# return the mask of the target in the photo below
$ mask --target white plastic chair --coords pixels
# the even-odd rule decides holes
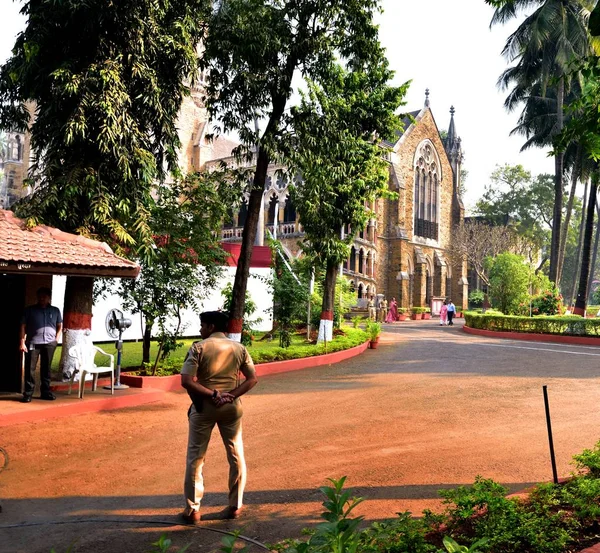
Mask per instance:
[[[114,355],[106,353],[98,347],[90,344],[81,344],[70,347],[69,351],[69,356],[75,359],[76,371],[74,371],[70,381],[69,392],[70,395],[77,370],[79,373],[79,398],[83,399],[86,378],[86,374],[93,374],[92,391],[96,391],[97,385],[98,375],[104,373],[110,373],[111,379],[111,394],[114,394]],[[100,353],[110,358],[110,364],[99,366],[95,364],[95,359],[96,353]]]

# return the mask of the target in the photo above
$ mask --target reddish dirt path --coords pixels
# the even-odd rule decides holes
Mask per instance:
[[[212,528],[244,528],[244,534],[266,542],[299,535],[303,527],[319,518],[321,497],[317,489],[329,477],[348,476],[348,485],[367,500],[359,509],[370,520],[393,517],[397,511],[438,508],[437,489],[472,482],[477,473],[498,480],[514,491],[551,477],[541,386],[549,385],[559,475],[569,474],[571,456],[600,439],[600,348],[512,342],[466,336],[457,327],[440,329],[434,322],[398,324],[385,333],[380,348],[341,364],[263,378],[257,388],[245,399],[245,436],[249,474],[246,517],[230,523],[210,522]],[[183,394],[169,394],[166,401],[129,409],[1,428],[0,443],[11,455],[9,468],[0,475],[0,525],[56,521],[70,524],[0,529],[0,552],[47,553],[53,545],[61,553],[76,538],[75,553],[144,552],[163,530],[159,525],[141,525],[131,522],[147,519],[173,521],[180,510],[185,446],[187,397]],[[205,470],[206,484],[205,512],[217,511],[225,502],[227,468],[222,445],[215,434]],[[177,546],[193,542],[189,551],[210,551],[218,547],[219,537],[199,529],[166,528]],[[113,524],[72,522],[88,518],[121,520]]]

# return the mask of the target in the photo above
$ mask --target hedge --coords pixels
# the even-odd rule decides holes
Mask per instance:
[[[295,359],[315,356],[344,350],[361,345],[370,338],[364,330],[345,327],[343,328],[345,335],[335,336],[333,341],[327,343],[326,348],[324,344],[312,345],[314,344],[299,345],[295,345],[286,349],[282,348],[275,348],[265,351],[253,351],[251,347],[249,350],[252,358],[255,363],[262,363]]]
[[[532,317],[524,316],[504,315],[495,313],[491,314],[481,314],[473,312],[465,312],[465,322],[466,326],[477,329],[505,332],[512,332],[566,335],[600,337],[600,319],[587,319],[577,316],[538,316]]]

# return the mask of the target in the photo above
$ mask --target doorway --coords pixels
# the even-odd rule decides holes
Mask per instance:
[[[0,293],[2,297],[4,306],[4,314],[0,319],[0,350],[2,354],[2,361],[0,365],[0,392],[22,392],[22,371],[21,354],[19,350],[21,317],[25,306],[25,275],[17,275],[5,274],[0,276]]]

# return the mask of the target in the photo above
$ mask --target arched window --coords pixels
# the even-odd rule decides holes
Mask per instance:
[[[238,215],[238,227],[243,227],[245,224],[247,218],[248,210],[248,204],[246,200],[244,199],[241,204],[240,209]]]
[[[350,271],[356,272],[356,250],[354,246],[352,246],[350,253],[350,263],[349,267]]]
[[[266,224],[271,225],[275,224],[276,211],[276,205],[278,202],[278,198],[276,195],[272,195],[270,199],[268,211],[268,220]]]
[[[225,217],[223,226],[225,229],[229,229],[234,227],[235,226],[235,222],[234,217],[233,208],[229,208]]]
[[[437,240],[439,231],[438,225],[439,221],[439,202],[441,171],[439,157],[433,145],[429,140],[424,140],[417,149],[415,160],[414,207],[413,206],[414,218],[413,235]]]
[[[359,253],[359,256],[358,271],[360,274],[364,274],[364,251],[361,249]]]
[[[359,299],[363,299],[364,295],[364,290],[363,285],[361,282],[358,287],[358,297]]]
[[[297,216],[295,208],[291,199],[289,195],[286,198],[284,210],[284,223],[292,223],[296,221]]]

